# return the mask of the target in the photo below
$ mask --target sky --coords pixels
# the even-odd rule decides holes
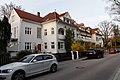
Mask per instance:
[[[18,5],[16,6],[21,6],[21,7],[26,10],[25,11],[35,14],[37,14],[38,10],[40,12],[41,16],[44,16],[51,12],[55,11],[59,13],[60,14],[65,12],[69,12],[70,16],[78,23],[84,23],[85,25],[86,26],[95,27],[101,22],[105,20],[108,20],[109,18],[109,16],[105,9],[105,8],[107,5],[105,1],[106,0],[0,0],[0,5],[9,4],[11,1],[14,4]]]

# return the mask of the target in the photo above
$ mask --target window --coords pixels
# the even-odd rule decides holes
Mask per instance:
[[[41,55],[38,56],[37,55],[33,61],[39,61],[43,60],[43,56]]]
[[[54,28],[51,28],[51,34],[54,34]]]
[[[16,27],[14,27],[14,38],[16,38]]]
[[[58,49],[64,49],[64,42],[58,42]]]
[[[37,38],[41,38],[41,28],[37,28]]]
[[[50,55],[44,55],[44,60],[52,59],[53,57]]]
[[[99,41],[101,39],[98,37],[96,37],[96,41]]]
[[[47,29],[44,30],[44,34],[46,37],[47,33]]]
[[[58,34],[63,35],[64,35],[64,30],[65,29],[61,28],[58,30]]]
[[[69,23],[69,21],[70,20],[66,19],[66,22]]]
[[[25,50],[31,50],[31,42],[25,42]]]
[[[16,21],[15,20],[15,15],[13,15],[12,18],[12,22]]]
[[[35,57],[33,56],[29,55],[31,56],[26,56],[19,60],[19,62],[23,62],[28,63]]]
[[[51,42],[51,49],[54,49],[55,47],[54,42]]]
[[[27,27],[25,27],[25,34],[30,34],[31,36],[31,28]]]
[[[44,45],[45,49],[47,49],[47,43],[46,42],[44,43],[45,47]]]

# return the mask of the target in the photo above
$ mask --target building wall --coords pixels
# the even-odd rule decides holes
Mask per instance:
[[[56,20],[54,20],[49,22],[43,23],[42,28],[42,43],[43,47],[42,45],[43,49],[42,52],[48,52],[57,53],[57,33],[58,33],[56,29],[57,29]],[[51,46],[51,42],[54,42],[54,47],[52,50]],[[47,43],[47,49],[45,49],[45,43]],[[54,34],[51,33],[53,27],[54,31]],[[47,35],[45,35],[45,30],[47,30],[46,33],[47,31]]]
[[[103,46],[103,41],[101,36],[100,35],[96,35],[96,44],[100,44],[101,46],[102,48]]]
[[[21,27],[20,32],[21,30],[20,35],[20,39],[19,46],[19,50],[25,50],[25,42],[31,42],[31,49],[34,50],[37,45],[38,44],[42,44],[42,40],[41,42],[42,39],[41,38],[37,38],[37,30],[38,26],[40,28],[42,28],[40,24],[36,23],[23,20],[21,24]],[[25,34],[25,30],[26,26],[27,28],[31,28],[31,34]]]
[[[12,32],[11,38],[13,39],[17,39],[17,42],[12,43],[11,41],[11,45],[8,49],[8,51],[18,51],[18,46],[20,39],[20,33],[21,23],[21,19],[15,11],[14,9],[11,13],[10,20],[9,18],[9,22],[11,25],[11,34]]]
[[[83,34],[88,35],[85,33],[83,33],[77,31],[77,27],[76,27],[72,25],[69,24],[71,23],[67,23],[60,21],[52,20],[41,23],[33,22],[34,21],[25,20],[21,19],[15,11],[16,10],[13,10],[10,18],[11,28],[12,35],[11,38],[13,38],[18,39],[17,43],[13,48],[12,46],[11,50],[21,51],[19,50],[25,50],[25,42],[30,42],[31,44],[31,49],[34,50],[37,45],[40,44],[41,44],[41,51],[44,52],[60,53],[64,53],[66,52],[65,47],[65,43],[64,45],[63,43],[64,47],[60,49],[58,49],[58,42],[63,42],[64,44],[64,40],[66,33],[65,29],[72,29],[70,30],[74,31],[74,33],[75,39],[81,39],[85,41],[88,41],[89,43],[90,40],[96,44],[103,44],[102,40],[103,39],[99,40],[101,37],[101,36],[94,34],[92,34],[91,38],[86,38],[89,40],[84,40],[81,35],[81,34]],[[37,28],[41,28],[41,38],[37,38]],[[25,34],[25,30],[26,26],[27,28],[31,28],[31,34]],[[58,34],[58,32],[61,27],[64,31],[64,35],[62,35]],[[54,44],[54,48],[51,48],[51,42],[55,43]],[[72,18],[68,15],[64,15],[68,18]],[[45,50],[45,43],[47,43],[47,47]],[[54,34],[51,33],[52,29],[54,32]],[[45,35],[45,34],[45,29],[47,33],[47,35]],[[16,28],[16,32],[15,31]],[[14,34],[16,33],[16,35]],[[80,34],[78,33],[80,33],[82,33]],[[76,35],[78,34],[80,35]],[[77,37],[79,36],[79,38]]]
[[[20,33],[19,35],[20,31],[20,29],[21,19],[15,11],[16,10],[13,10],[10,17],[9,21],[11,25],[11,31],[12,33],[11,38],[15,38],[19,38]],[[14,35],[14,30],[16,27],[16,37]]]
[[[66,29],[70,29],[75,32],[76,35],[76,28],[73,26],[68,24],[62,23],[64,22],[60,22],[58,23],[57,24],[57,32],[60,28],[64,29],[64,35],[57,34],[58,36],[57,35],[58,41],[59,42],[64,42],[65,37],[66,33]],[[64,45],[64,48],[62,49],[58,49],[58,53],[66,53],[65,47],[65,43]]]

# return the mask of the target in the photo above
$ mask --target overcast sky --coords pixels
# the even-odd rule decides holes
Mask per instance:
[[[109,16],[105,10],[106,4],[105,0],[0,0],[0,5],[4,5],[5,3],[10,4],[8,3],[12,2],[17,5],[20,6],[18,5],[22,6],[23,9],[25,9],[25,11],[36,14],[39,11],[41,14],[43,16],[49,13],[50,12],[52,12],[56,10],[56,12],[60,13],[69,12],[72,18],[78,22],[76,23],[83,23],[87,26],[94,27],[98,25],[101,21],[108,20],[109,18]]]

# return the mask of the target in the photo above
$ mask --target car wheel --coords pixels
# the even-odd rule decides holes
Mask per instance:
[[[101,57],[98,55],[97,58],[98,59]]]
[[[104,58],[104,54],[102,54],[102,58]]]
[[[12,77],[12,80],[24,80],[25,78],[25,76],[23,72],[21,71],[17,72],[15,72]]]
[[[57,65],[55,64],[53,64],[50,69],[51,72],[56,72],[57,70]]]

